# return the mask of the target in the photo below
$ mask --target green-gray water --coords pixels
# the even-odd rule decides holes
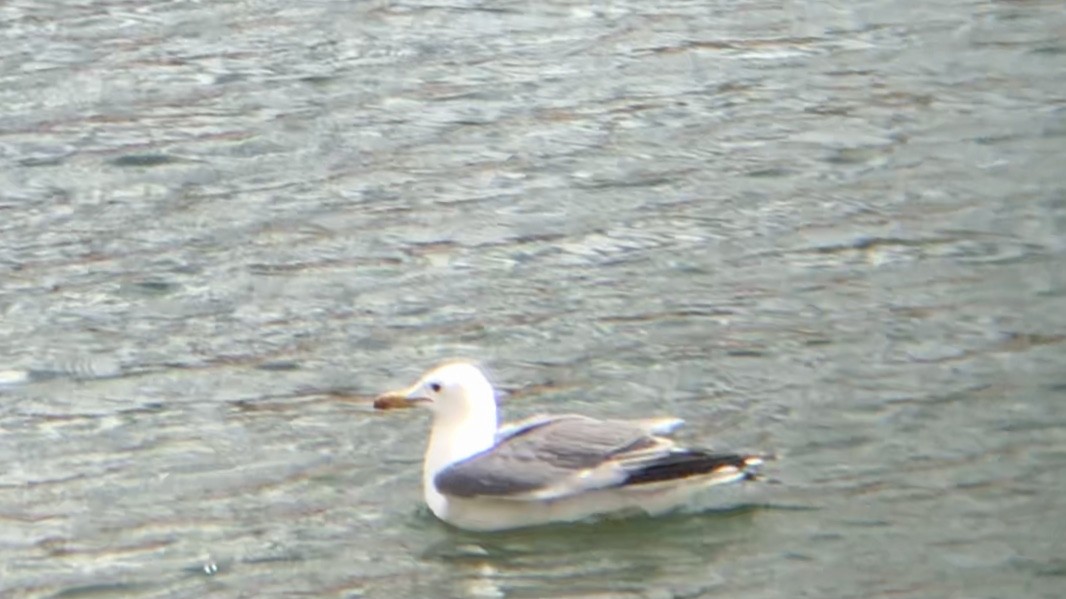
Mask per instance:
[[[1066,16],[1060,1],[676,2],[173,2],[18,0],[0,4],[0,595],[4,597],[580,597],[587,598],[1060,597],[1066,587]],[[672,517],[484,535],[449,530],[420,508],[419,467],[428,420],[422,412],[376,412],[337,394],[369,395],[406,382],[440,359],[456,355],[484,360],[503,389],[506,416],[565,410],[614,417],[673,414],[687,419],[686,442],[778,453],[766,483],[731,489],[718,498],[732,508]]]

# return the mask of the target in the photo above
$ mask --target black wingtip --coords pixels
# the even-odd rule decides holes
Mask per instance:
[[[687,450],[669,454],[629,474],[623,484],[628,485],[645,484],[686,478],[694,476],[707,475],[730,470],[739,474],[742,480],[757,480],[756,468],[764,462],[763,457],[754,455],[728,454],[721,454],[695,450]]]

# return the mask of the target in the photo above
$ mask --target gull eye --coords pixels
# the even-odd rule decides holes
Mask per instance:
[[[430,388],[434,393],[438,393],[440,392],[442,387],[440,383],[436,382],[434,382],[430,384]]]

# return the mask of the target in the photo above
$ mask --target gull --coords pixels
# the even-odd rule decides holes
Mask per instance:
[[[676,418],[654,418],[638,420],[602,420],[574,414],[542,415],[499,427],[495,391],[485,374],[473,363],[451,361],[429,371],[408,389],[379,396],[428,408],[434,417],[423,464],[423,497],[435,517],[458,528],[479,531],[493,531],[596,518],[614,514],[644,513],[658,515],[682,507],[696,491],[711,486],[755,478],[757,468],[764,460],[759,456],[686,448],[665,437],[684,422]]]

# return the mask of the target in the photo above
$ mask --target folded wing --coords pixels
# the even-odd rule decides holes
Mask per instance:
[[[673,442],[654,433],[671,431],[681,423],[676,418],[641,421],[598,420],[580,416],[566,415],[553,417],[535,417],[502,430],[494,447],[441,471],[433,481],[442,494],[460,497],[491,497],[521,501],[552,500],[596,489],[661,482],[727,470],[732,473],[743,471],[748,464],[743,456],[677,448]]]

